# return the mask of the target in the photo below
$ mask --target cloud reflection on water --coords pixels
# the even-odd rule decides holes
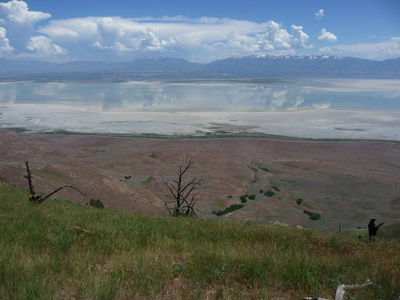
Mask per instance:
[[[269,111],[291,111],[304,108],[326,109],[377,110],[400,110],[400,80],[377,81],[365,80],[310,80],[301,79],[286,83],[258,84],[241,83],[201,84],[192,83],[184,84],[173,84],[154,82],[150,83],[142,82],[110,83],[35,83],[29,82],[0,84],[0,103],[19,104],[64,104],[84,106],[94,106],[106,111],[143,111],[160,112],[183,111],[241,111],[246,112]]]

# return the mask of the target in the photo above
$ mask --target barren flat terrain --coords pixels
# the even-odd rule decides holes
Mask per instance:
[[[274,221],[326,230],[337,230],[340,222],[343,229],[367,225],[373,215],[381,222],[399,221],[400,215],[400,144],[386,141],[326,141],[290,139],[244,138],[206,139],[154,139],[77,135],[18,134],[0,130],[0,179],[3,184],[12,184],[18,187],[29,187],[24,175],[26,171],[24,161],[28,160],[33,171],[35,188],[40,191],[49,192],[64,184],[72,184],[89,195],[84,197],[72,189],[65,189],[56,195],[78,203],[87,203],[93,198],[101,200],[108,206],[140,213],[166,213],[162,203],[151,189],[151,182],[165,174],[173,177],[177,172],[177,163],[184,154],[195,154],[199,162],[198,167],[192,170],[192,174],[201,174],[211,178],[201,195],[197,206],[200,217],[247,220],[263,222]],[[255,194],[255,199],[247,201],[242,209],[218,217],[211,213],[240,203],[240,195]],[[306,209],[321,214],[321,219],[314,221],[302,212]],[[276,192],[271,198],[259,190]],[[300,198],[304,201],[299,205],[295,202]]]

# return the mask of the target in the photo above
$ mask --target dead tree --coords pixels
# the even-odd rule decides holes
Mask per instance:
[[[32,180],[32,176],[28,161],[25,161],[26,166],[27,170],[27,175],[24,176],[28,179],[28,180],[30,192],[29,199],[30,202],[34,202],[39,204],[41,203],[54,194],[66,187],[72,188],[76,190],[85,196],[87,195],[75,187],[71,185],[65,185],[61,186],[52,192],[46,195],[42,195],[36,194]]]
[[[199,194],[200,190],[208,180],[208,178],[199,175],[191,177],[190,174],[191,169],[195,168],[198,162],[192,155],[186,155],[178,162],[178,169],[177,178],[173,180],[164,175],[161,180],[153,182],[153,190],[162,201],[164,204],[166,209],[171,216],[197,216],[196,211],[195,213],[196,198]]]

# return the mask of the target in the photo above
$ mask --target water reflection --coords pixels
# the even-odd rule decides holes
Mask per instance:
[[[0,84],[0,103],[7,103],[68,104],[100,107],[104,111],[235,111],[290,111],[307,107],[319,109],[382,110],[400,110],[400,87],[400,81],[387,81],[382,89],[382,81],[375,81],[375,89],[371,88],[373,82],[360,84],[361,80],[355,81],[353,90],[351,80],[339,82],[326,80],[316,81],[297,80],[286,84],[176,84],[135,82],[125,83],[12,83]],[[366,85],[365,89],[359,88]]]

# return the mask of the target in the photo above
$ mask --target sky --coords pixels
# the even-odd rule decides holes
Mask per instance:
[[[23,60],[43,60],[56,62],[79,61],[131,61],[139,57],[171,57],[182,58],[192,62],[208,62],[223,58],[253,55],[332,55],[349,56],[377,60],[382,60],[400,57],[400,0],[261,0],[141,0],[58,0],[0,1],[0,58]]]

